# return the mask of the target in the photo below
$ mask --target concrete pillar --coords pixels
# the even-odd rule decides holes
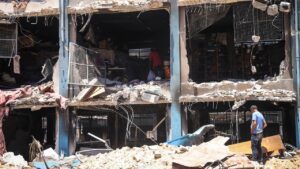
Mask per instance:
[[[59,57],[58,61],[59,69],[59,94],[65,97],[68,97],[68,73],[69,57],[68,53],[69,35],[69,27],[68,16],[67,12],[68,0],[60,0],[59,3],[59,9],[60,13],[59,18],[59,43],[60,47],[59,52]],[[69,114],[68,110],[63,110],[59,108],[57,108],[56,119],[56,132],[57,132],[56,136],[57,136],[56,140],[57,145],[56,150],[57,148],[58,153],[64,153],[65,155],[69,155]]]
[[[185,45],[185,36],[185,32],[181,32],[185,27],[185,18],[181,16],[185,16],[185,10],[181,10],[177,5],[177,1],[173,0],[175,1],[170,1],[171,5],[170,14],[170,44],[171,66],[171,73],[170,86],[172,101],[170,108],[169,115],[169,125],[168,140],[172,140],[180,137],[187,132],[187,123],[182,113],[183,113],[181,106],[179,102],[179,98],[181,94],[181,80],[182,76],[188,75],[188,72],[183,74],[180,72],[182,71],[181,66],[182,54],[186,58]],[[183,49],[185,50],[181,50],[181,46]],[[187,59],[186,62],[187,64]]]
[[[291,25],[292,46],[292,56],[293,70],[294,88],[296,92],[297,100],[297,102],[295,110],[295,117],[296,137],[296,145],[299,149],[300,147],[300,54],[299,56],[300,52],[299,44],[300,46],[299,39],[300,17],[300,2],[299,0],[295,0],[292,2],[294,2],[292,6]]]

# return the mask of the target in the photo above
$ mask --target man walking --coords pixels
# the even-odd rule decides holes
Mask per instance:
[[[257,161],[261,163],[263,162],[263,157],[261,144],[263,136],[263,129],[267,127],[267,124],[263,116],[258,110],[256,105],[252,105],[250,108],[250,110],[252,114],[251,133],[251,140],[252,156],[252,160]]]

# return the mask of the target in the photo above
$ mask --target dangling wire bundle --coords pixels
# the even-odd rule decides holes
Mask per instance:
[[[34,136],[32,136],[33,141],[31,141],[33,142],[29,144],[29,157],[30,161],[33,161],[37,156],[40,161],[41,158],[44,162],[47,169],[49,169],[49,166],[48,166],[41,150],[42,148],[42,146],[39,141],[34,138]]]

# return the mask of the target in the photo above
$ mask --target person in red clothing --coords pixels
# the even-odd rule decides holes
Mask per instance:
[[[155,74],[157,76],[161,76],[161,73],[160,73],[162,69],[162,62],[161,58],[159,54],[155,48],[153,48],[151,52],[149,57],[150,59],[150,63],[151,69]]]

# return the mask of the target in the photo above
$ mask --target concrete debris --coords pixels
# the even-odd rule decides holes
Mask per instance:
[[[141,84],[134,86],[128,86],[124,85],[117,88],[117,92],[111,94],[106,97],[106,100],[111,101],[115,104],[116,104],[122,100],[120,99],[131,102],[138,101],[144,101],[152,103],[156,103],[160,100],[171,101],[171,98],[169,88],[169,82],[163,83],[159,83],[151,82],[147,84]]]
[[[244,81],[238,82],[230,81],[214,82],[197,84],[193,82],[183,84],[182,95],[180,98],[180,102],[195,102],[218,101],[237,101],[250,100],[273,101],[277,101],[290,102],[295,101],[296,95],[293,89],[293,83],[292,79],[276,79],[278,80],[255,81]],[[238,107],[242,102],[235,106]]]
[[[53,160],[58,161],[59,159],[59,155],[51,148],[49,148],[45,150],[44,149],[43,154],[44,158]]]
[[[258,165],[257,162],[256,162],[249,160],[249,158],[245,155],[235,155],[231,157],[230,157],[226,160],[225,160],[223,164],[224,166],[224,168],[236,169],[241,168],[254,168]]]
[[[150,169],[154,168],[165,169],[172,169],[172,162],[174,158],[181,154],[185,152],[186,150],[179,147],[171,146],[165,144],[160,145],[148,146],[136,147],[132,148],[126,147],[111,152],[106,154],[99,154],[95,156],[86,157],[80,160],[83,161],[77,169],[113,169],[117,168],[122,169],[128,168],[135,169]]]
[[[27,161],[25,161],[23,157],[20,155],[14,155],[14,153],[12,152],[8,152],[4,154],[2,155],[4,156],[0,157],[1,162],[2,162],[7,166],[14,166],[15,169],[20,169],[24,168],[29,167]]]
[[[35,105],[50,104],[57,103],[60,108],[66,109],[67,107],[68,100],[65,98],[56,93],[54,93],[53,86],[53,82],[49,82],[47,83],[33,87],[32,86],[28,86],[10,91],[0,91],[0,106],[6,106],[11,105],[9,106],[26,105]]]
[[[59,1],[55,0],[39,1],[40,2],[35,1],[25,0],[17,0],[19,1],[13,0],[12,3],[7,3],[6,1],[0,2],[0,16],[42,16],[53,15],[58,14],[59,5]]]
[[[220,161],[226,158],[233,155],[229,150],[227,146],[223,145],[228,141],[229,138],[219,136],[208,142],[206,142],[192,148],[187,152],[181,155],[174,160],[174,162],[177,166],[189,168],[196,168],[194,167],[200,168],[204,167],[208,163],[212,163],[216,161]]]
[[[142,100],[148,102],[153,103],[157,103],[159,99],[159,97],[161,96],[157,95],[151,93],[143,92],[141,98]]]
[[[166,144],[155,145],[151,146],[134,147],[132,148],[126,147],[104,154],[99,154],[95,156],[86,157],[79,159],[83,162],[79,165],[78,169],[113,169],[117,168],[122,169],[150,169],[154,168],[165,169],[171,169],[174,164],[187,165],[193,165],[200,162],[200,165],[204,165],[209,162],[217,160],[221,160],[225,157],[231,155],[228,148],[223,144],[229,139],[224,137],[219,136],[209,142],[203,143],[197,146],[185,146],[187,147],[179,146],[179,147]],[[201,153],[201,156],[194,156],[190,154]],[[190,158],[194,158],[195,163],[191,164]],[[195,165],[199,166],[198,164]]]
[[[292,158],[288,159],[284,159],[274,158],[274,157],[267,161],[264,168],[267,169],[281,169],[285,168],[292,169],[299,169],[300,167],[300,154],[297,155]]]
[[[155,1],[145,0],[101,0],[97,0],[90,2],[81,1],[77,0],[73,0],[70,6],[72,9],[76,9],[78,10],[86,8],[96,9],[99,8],[110,8],[120,6],[126,6],[139,7],[143,6],[148,5],[151,3],[157,2],[161,2],[159,0]],[[77,4],[76,1],[79,1]]]

